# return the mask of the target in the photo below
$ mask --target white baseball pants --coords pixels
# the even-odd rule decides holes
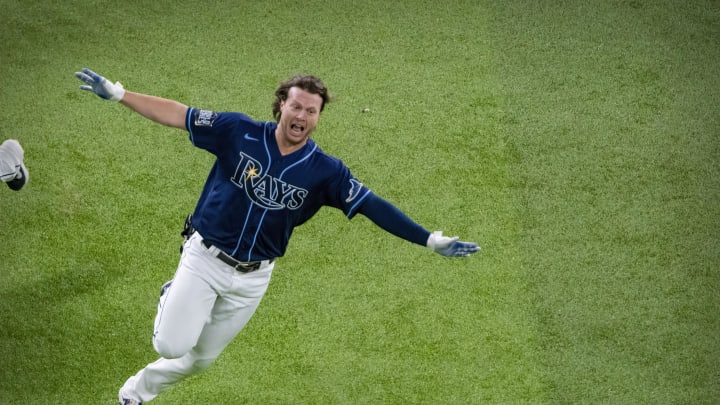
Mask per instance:
[[[8,182],[14,179],[17,175],[19,168],[23,165],[24,152],[19,143],[15,140],[7,140],[0,144],[0,181],[4,182]]]
[[[269,284],[274,264],[270,263],[253,272],[243,273],[237,271],[212,255],[210,251],[201,244],[202,236],[196,231],[185,243],[178,268],[170,286],[161,296],[156,317],[153,338],[154,348],[161,357],[128,379],[119,392],[122,396],[144,402],[151,400],[175,383],[208,367],[243,328],[254,313],[266,291]]]

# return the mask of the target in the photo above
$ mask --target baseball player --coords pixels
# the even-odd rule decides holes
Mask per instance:
[[[74,73],[84,84],[79,88],[93,92],[103,99],[117,101],[152,121],[187,131],[192,144],[213,154],[216,158],[191,218],[186,222],[185,235],[180,261],[173,279],[162,287],[154,326],[153,347],[162,358],[150,364],[128,379],[119,391],[120,404],[138,404],[152,399],[175,383],[208,367],[243,328],[254,313],[267,289],[276,260],[284,255],[293,229],[308,220],[324,205],[341,209],[349,219],[361,213],[386,231],[411,242],[427,247],[444,256],[463,257],[479,251],[478,245],[427,231],[390,203],[375,194],[360,182],[340,160],[324,153],[310,137],[326,104],[330,101],[328,90],[318,78],[311,76],[295,76],[279,86],[272,106],[275,122],[256,121],[241,113],[212,111],[189,107],[176,101],[124,90],[120,83],[113,83],[88,69]]]
[[[29,180],[29,173],[24,163],[24,151],[19,142],[13,139],[9,139],[0,144],[0,179],[8,185],[13,190],[17,191],[24,187]]]

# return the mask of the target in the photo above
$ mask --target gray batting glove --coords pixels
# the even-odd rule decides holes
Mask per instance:
[[[443,236],[441,231],[436,231],[431,233],[427,242],[427,247],[441,255],[449,257],[467,257],[474,253],[478,252],[481,248],[475,243],[458,241],[459,237],[449,237]]]
[[[121,83],[117,82],[113,84],[105,78],[101,76],[89,69],[83,68],[82,72],[75,72],[75,76],[88,85],[80,85],[80,89],[93,92],[101,98],[112,101],[119,101],[124,97],[125,91]]]

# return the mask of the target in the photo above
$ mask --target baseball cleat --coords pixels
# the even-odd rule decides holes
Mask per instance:
[[[17,191],[24,187],[24,185],[29,181],[29,176],[26,168],[22,163],[18,169],[18,173],[14,180],[10,180],[7,184],[11,189]]]

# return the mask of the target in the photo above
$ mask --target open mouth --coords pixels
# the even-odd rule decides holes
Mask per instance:
[[[290,128],[292,133],[298,134],[298,135],[303,133],[305,129],[305,127],[301,125],[295,124],[291,124]]]

